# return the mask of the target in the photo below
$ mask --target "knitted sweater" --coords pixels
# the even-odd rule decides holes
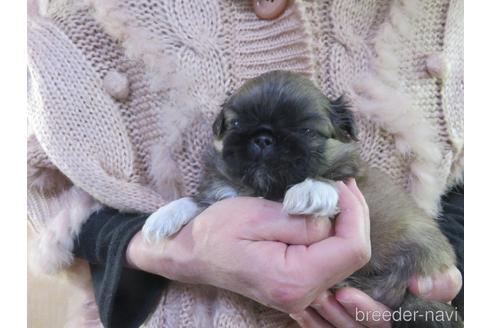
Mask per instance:
[[[279,18],[271,21],[259,20],[247,0],[174,1],[168,0],[52,0],[31,6],[28,27],[28,118],[31,135],[28,142],[28,212],[30,222],[38,234],[32,242],[31,256],[45,272],[54,272],[71,265],[73,241],[85,219],[103,204],[125,211],[151,212],[178,196],[194,194],[201,174],[201,153],[210,139],[211,121],[226,96],[249,78],[270,70],[280,69],[300,72],[308,76],[331,98],[344,94],[351,102],[358,126],[362,157],[371,165],[381,169],[406,190],[427,213],[437,216],[440,196],[463,175],[463,2],[459,0],[383,0],[349,1],[345,0],[293,1]],[[282,326],[280,314],[226,291],[172,283],[148,326],[195,327],[198,316],[206,317],[218,327]]]

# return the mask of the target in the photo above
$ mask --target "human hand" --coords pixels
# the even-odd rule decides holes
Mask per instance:
[[[181,230],[178,234],[157,245],[145,244],[140,232],[134,237],[127,250],[127,261],[134,267],[178,281],[211,285],[236,292],[266,305],[288,313],[296,313],[306,308],[321,293],[347,277],[367,263],[370,257],[369,222],[367,206],[353,188],[337,182],[342,212],[332,228],[329,220],[290,216],[282,212],[282,204],[256,198],[240,197],[221,201],[209,207]]]
[[[391,327],[391,310],[384,305],[374,300],[369,296],[361,291],[354,288],[341,288],[334,292],[326,291],[322,292],[308,308],[301,312],[290,315],[303,327],[359,327],[382,328]],[[462,286],[461,272],[454,266],[444,272],[436,274],[430,277],[418,277],[414,274],[409,281],[409,291],[421,297],[443,302],[448,302],[455,298]],[[374,313],[379,315],[367,317],[366,313]]]
[[[369,313],[390,314],[391,310],[384,305],[374,300],[369,296],[361,291],[354,288],[347,287],[339,289],[335,292],[325,291],[319,295],[313,303],[304,311],[293,315],[294,319],[304,328],[325,327],[359,327],[382,328],[391,327],[390,317],[378,316],[369,317],[360,315]],[[451,301],[460,291],[462,284],[462,278],[460,272],[455,266],[448,270],[430,277],[419,278],[414,275],[409,282],[409,290],[414,294],[426,298],[438,301],[447,302]]]

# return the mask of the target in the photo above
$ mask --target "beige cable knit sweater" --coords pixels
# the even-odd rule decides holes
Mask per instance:
[[[228,92],[234,90],[247,79],[267,71],[279,69],[301,72],[313,79],[329,97],[345,94],[352,104],[360,130],[360,144],[364,159],[385,171],[399,184],[430,214],[437,215],[439,197],[463,175],[463,0],[330,0],[292,1],[282,16],[272,21],[259,20],[247,0],[174,1],[170,0],[54,0],[31,5],[28,26],[28,118],[31,134],[28,144],[28,211],[30,222],[38,234],[32,242],[32,256],[43,271],[54,272],[70,265],[72,241],[84,220],[102,203],[126,211],[152,211],[169,201],[195,191],[201,172],[200,154],[209,140],[211,120]],[[283,327],[289,321],[285,316],[227,291],[173,283],[166,291],[158,308],[148,323],[148,327]]]

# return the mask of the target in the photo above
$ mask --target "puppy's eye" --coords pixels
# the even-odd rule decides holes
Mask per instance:
[[[305,135],[313,135],[313,130],[309,128],[301,128],[300,127],[299,132]]]
[[[238,119],[234,119],[230,121],[231,128],[238,128],[240,124],[239,125],[239,121]]]

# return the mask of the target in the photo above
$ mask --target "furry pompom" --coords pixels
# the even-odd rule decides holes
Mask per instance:
[[[446,78],[450,70],[450,65],[442,53],[433,53],[426,58],[426,70],[430,76],[438,78],[442,80]]]
[[[124,101],[128,98],[130,94],[129,83],[128,78],[123,74],[115,70],[112,70],[106,74],[103,80],[103,86],[106,91],[115,99],[120,101]]]

